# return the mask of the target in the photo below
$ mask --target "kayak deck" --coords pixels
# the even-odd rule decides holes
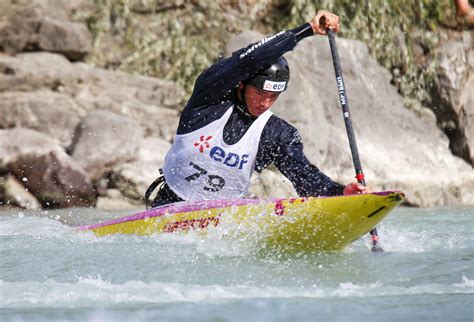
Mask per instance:
[[[259,241],[267,247],[280,249],[292,252],[304,251],[339,250],[366,234],[393,210],[405,198],[402,191],[387,191],[367,194],[327,197],[313,197],[265,200],[251,199],[219,200],[192,202],[183,202],[159,207],[134,215],[94,225],[84,226],[77,228],[83,231],[91,231],[98,236],[114,234],[125,234],[148,235],[156,233],[182,233],[193,229],[205,235],[211,229],[222,229],[222,234],[229,238],[240,238],[249,234],[257,234]]]

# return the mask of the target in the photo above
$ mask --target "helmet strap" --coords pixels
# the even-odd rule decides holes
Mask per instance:
[[[241,112],[245,114],[246,116],[250,116],[254,117],[255,116],[251,115],[248,109],[246,101],[246,94],[245,96],[246,90],[246,85],[244,85],[243,88],[238,89],[240,94],[240,103],[242,104],[237,104],[236,108]]]

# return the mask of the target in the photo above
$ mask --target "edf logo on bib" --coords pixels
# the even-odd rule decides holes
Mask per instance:
[[[210,155],[211,159],[218,162],[222,162],[225,165],[231,167],[237,167],[237,165],[239,169],[242,169],[244,165],[248,162],[249,155],[248,154],[244,154],[239,156],[238,154],[230,152],[227,152],[222,148],[218,146],[214,146],[210,151],[209,155]]]
[[[218,146],[215,146],[210,149],[209,155],[212,160],[223,163],[225,165],[231,167],[237,167],[241,170],[248,161],[249,155],[247,154],[239,155],[235,153],[231,152],[227,152],[223,148]],[[213,137],[211,136],[201,136],[199,141],[193,144],[198,148],[199,152],[204,153],[205,149],[210,148],[209,140]]]

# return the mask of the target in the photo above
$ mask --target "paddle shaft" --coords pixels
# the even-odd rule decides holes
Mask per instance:
[[[342,108],[345,125],[349,141],[352,157],[357,179],[360,184],[366,185],[362,169],[358,151],[350,114],[349,109],[349,105],[347,97],[338,54],[333,30],[327,29],[327,33],[329,41],[331,52],[335,73],[339,96]],[[378,244],[378,235],[375,227],[370,233],[372,237],[372,250],[380,250]]]

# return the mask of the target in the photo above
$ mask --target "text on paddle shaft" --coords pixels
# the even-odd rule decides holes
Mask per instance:
[[[216,192],[220,190],[224,187],[225,183],[225,179],[217,175],[209,174],[208,175],[208,171],[192,162],[190,162],[190,166],[191,166],[198,171],[189,176],[185,178],[188,182],[190,182],[196,180],[202,176],[206,176],[207,177],[206,186],[203,187],[203,190],[212,192]]]
[[[336,80],[337,80],[337,84],[339,93],[340,100],[342,105],[346,105],[346,98],[344,94],[344,85],[342,77],[337,77]]]

